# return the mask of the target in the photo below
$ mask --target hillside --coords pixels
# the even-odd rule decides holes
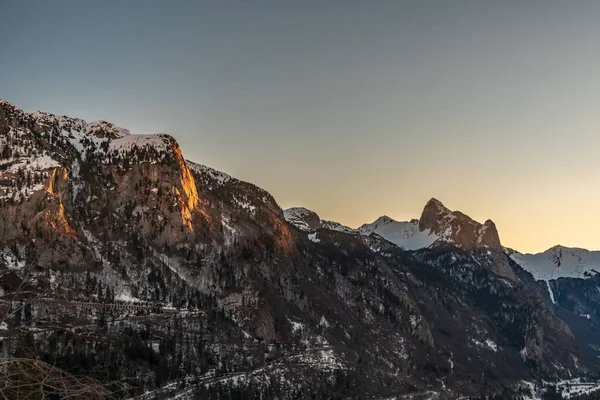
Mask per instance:
[[[556,315],[546,290],[504,252],[494,222],[479,223],[433,199],[426,204],[419,222],[398,223],[386,218],[354,231],[305,209],[283,210],[267,191],[198,163],[186,160],[176,140],[168,135],[137,135],[106,122],[91,122],[39,112],[27,113],[4,101],[0,103],[0,306],[7,312],[0,331],[3,355],[14,354],[28,332],[34,336],[36,355],[74,373],[92,376],[104,382],[125,381],[120,396],[196,398],[204,396],[274,398],[373,398],[434,393],[439,399],[521,390],[522,381],[598,378],[600,364],[587,343]]]

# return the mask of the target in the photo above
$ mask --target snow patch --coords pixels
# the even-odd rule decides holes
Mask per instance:
[[[498,352],[498,347],[496,343],[493,341],[489,339],[487,339],[483,342],[481,342],[475,339],[471,339],[471,340],[476,346],[490,350],[494,352]]]
[[[314,213],[306,208],[300,207],[293,207],[283,211],[284,219],[291,224],[304,231],[309,232],[313,230],[308,224],[305,220],[305,218]]]
[[[122,292],[124,293],[121,293],[115,297],[116,300],[125,302],[130,303],[139,303],[143,302],[141,300],[137,298],[132,296],[131,294],[127,292]]]
[[[221,186],[225,183],[233,179],[230,175],[206,166],[201,164],[186,160],[186,162],[191,171],[196,173],[200,175],[207,176],[216,183],[216,187]],[[209,186],[210,191],[211,190],[216,188],[212,186]]]
[[[552,303],[555,304],[556,304],[555,298],[549,281],[545,281],[546,283],[550,298]]]
[[[290,322],[292,330],[295,333],[299,331],[303,331],[304,329],[304,324],[297,322],[295,322],[291,320],[288,318],[289,323]]]
[[[387,240],[406,250],[416,250],[428,247],[440,238],[428,229],[420,231],[418,220],[407,221],[403,222],[394,220],[390,217],[384,216],[369,224],[362,225],[358,230],[362,235],[369,235],[374,232]]]

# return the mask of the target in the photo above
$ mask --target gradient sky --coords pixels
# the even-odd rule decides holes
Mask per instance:
[[[0,0],[0,96],[27,110],[42,110],[84,118],[108,120],[139,133],[169,132],[179,140],[185,156],[268,189],[283,207],[307,206],[325,218],[356,226],[385,214],[400,220],[417,217],[431,196],[480,220],[494,219],[504,244],[522,251],[540,251],[556,244],[599,249],[600,241],[600,1],[403,1],[399,0],[237,1],[124,1]]]

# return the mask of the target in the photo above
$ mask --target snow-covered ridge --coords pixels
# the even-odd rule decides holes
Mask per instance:
[[[285,220],[291,224],[304,231],[311,232],[320,227],[321,221],[317,214],[312,211],[302,207],[294,207],[284,210],[283,211]]]
[[[173,139],[169,135],[161,134],[137,134],[133,135],[129,134],[129,135],[120,137],[109,142],[109,149],[121,153],[130,151],[137,149],[152,148],[157,151],[166,151],[171,144]]]
[[[385,215],[371,223],[365,224],[356,229],[350,228],[334,221],[323,221],[313,212],[304,208],[293,208],[285,211],[285,217],[288,222],[305,231],[311,231],[322,228],[365,237],[375,234],[405,250],[417,250],[429,247],[437,242],[446,242],[468,250],[478,248],[487,248],[502,249],[495,225],[491,220],[487,220],[483,225],[460,212],[448,210],[439,200],[432,198],[426,204],[420,219],[414,219],[410,221],[397,221]]]
[[[523,254],[516,251],[509,255],[512,259],[524,269],[532,274],[536,280],[542,280],[546,281],[563,277],[566,278],[584,278],[595,275],[600,272],[600,251],[590,251],[585,249],[575,248],[570,248],[562,246],[555,246],[543,252],[535,254]]]
[[[114,124],[104,121],[98,120],[100,121],[93,121],[88,123],[85,129],[86,133],[94,136],[101,137],[104,135],[109,134],[114,138],[124,138],[132,133],[127,129],[116,126]]]
[[[100,162],[108,162],[114,157],[121,157],[135,150],[141,150],[147,153],[142,159],[159,159],[166,154],[168,147],[175,141],[171,136],[162,134],[145,135],[132,135],[130,131],[105,121],[95,121],[87,122],[81,119],[39,111],[25,112],[6,101],[0,100],[0,111],[9,120],[14,121],[8,124],[8,130],[0,139],[0,144],[16,150],[4,164],[9,163],[17,165],[25,164],[30,165],[38,164],[37,158],[52,158],[55,163],[43,162],[44,165],[58,166],[64,157],[60,153],[68,152],[77,154],[83,161],[92,153],[100,158]],[[41,138],[46,143],[40,146],[36,138]],[[130,161],[136,162],[135,156]]]
[[[321,223],[321,227],[323,228],[332,230],[349,234],[359,234],[358,230],[345,226],[338,222],[322,220]]]
[[[171,136],[162,134],[150,135],[132,135],[130,131],[105,121],[97,121],[87,122],[81,119],[38,111],[28,113],[0,99],[0,198],[18,201],[28,198],[34,193],[44,189],[44,185],[54,169],[63,167],[69,172],[72,179],[77,180],[81,163],[93,159],[96,163],[109,164],[113,163],[126,167],[133,164],[159,162],[173,155],[177,143]]]
[[[428,247],[440,238],[428,229],[421,231],[419,227],[419,220],[403,221],[397,221],[387,216],[383,216],[370,224],[365,224],[358,228],[358,232],[364,235],[369,235],[374,232],[387,240],[406,250],[415,250]]]
[[[92,136],[98,138],[102,138],[115,139],[130,135],[130,131],[124,128],[119,127],[109,122],[99,120],[95,121],[87,122],[81,119],[57,115],[45,112],[37,111],[29,113],[25,113],[25,116],[32,122],[43,128],[53,128],[60,132],[70,132],[75,131],[83,134],[87,136]]]
[[[215,185],[218,186],[222,185],[233,179],[230,175],[227,174],[207,166],[188,160],[185,161],[192,172],[207,176],[212,180],[213,180]],[[214,187],[210,187],[209,189],[214,189]]]
[[[387,216],[382,216],[372,223],[363,225],[357,229],[350,228],[334,221],[327,221],[321,220],[317,214],[312,211],[302,207],[295,207],[283,211],[286,221],[304,231],[309,232],[313,232],[318,228],[328,229],[348,234],[364,237],[368,237],[373,234],[378,235],[401,248],[407,250],[415,250],[425,248],[429,246],[436,241],[439,237],[428,230],[420,231],[418,220],[403,222],[396,221]]]

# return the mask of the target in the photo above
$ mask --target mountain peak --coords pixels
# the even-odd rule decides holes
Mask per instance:
[[[474,220],[468,216],[458,211],[452,211],[445,207],[439,200],[433,198],[428,201],[423,210],[419,223],[419,229],[422,231],[428,230],[441,238],[442,240],[453,243],[466,249],[473,249],[482,246],[488,246],[494,248],[500,249],[501,245],[498,233],[494,222],[488,219],[482,224]]]
[[[382,225],[386,225],[397,221],[386,215],[383,215],[373,222],[373,225],[377,225],[381,226]]]
[[[0,100],[0,108],[7,110],[11,110],[19,109],[11,103],[5,100],[1,99]]]
[[[421,231],[428,229],[432,229],[433,232],[439,229],[433,229],[437,227],[438,223],[445,219],[448,214],[451,214],[451,211],[444,206],[438,199],[432,198],[426,204],[422,212],[421,216],[419,220],[419,227]]]
[[[434,208],[447,210],[447,209],[442,202],[437,199],[432,197],[427,203],[426,202],[425,208],[430,208],[434,207]]]
[[[303,207],[292,207],[294,208],[289,208],[283,211],[284,217],[286,221],[293,225],[302,230],[311,232],[319,228],[321,224],[321,219],[315,212]]]

